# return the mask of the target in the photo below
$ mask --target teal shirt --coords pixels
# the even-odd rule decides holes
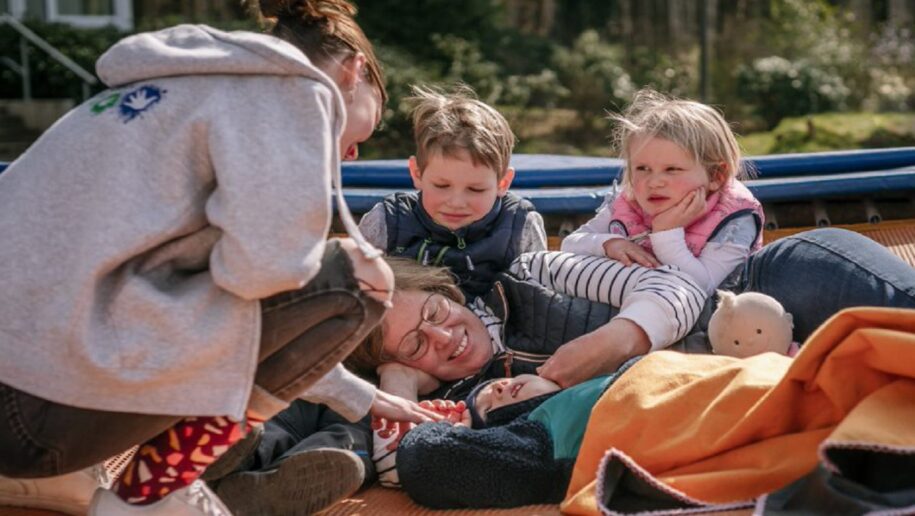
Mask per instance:
[[[579,451],[591,411],[600,397],[618,375],[607,375],[597,377],[564,390],[547,400],[529,414],[528,419],[540,422],[548,429],[553,441],[553,454],[555,459],[575,458]]]

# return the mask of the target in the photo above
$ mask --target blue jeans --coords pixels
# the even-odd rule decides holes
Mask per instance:
[[[801,343],[823,322],[842,309],[855,306],[876,306],[906,308],[915,308],[915,270],[881,245],[857,233],[837,228],[824,228],[801,233],[775,241],[750,257],[742,274],[737,291],[754,291],[770,295],[779,301],[794,317],[794,339]]]

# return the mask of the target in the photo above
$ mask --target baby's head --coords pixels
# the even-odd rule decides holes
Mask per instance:
[[[639,91],[625,111],[610,118],[616,124],[613,141],[620,156],[626,163],[621,181],[628,191],[632,190],[638,158],[645,156],[646,147],[659,142],[675,144],[692,163],[705,171],[712,191],[727,183],[731,178],[746,179],[751,173],[741,162],[741,152],[735,136],[725,119],[716,109],[698,102],[669,97],[649,89]],[[650,153],[649,159],[657,156],[656,146]]]
[[[493,207],[497,198],[506,194],[515,173],[509,164],[515,138],[507,121],[498,111],[477,99],[469,87],[464,86],[449,94],[425,87],[414,87],[413,128],[417,154],[409,159],[410,172],[415,186],[422,194],[422,206],[435,222],[452,230],[461,228],[483,218]]]
[[[523,414],[532,410],[561,389],[559,385],[545,378],[535,375],[524,374],[511,378],[503,378],[486,381],[476,386],[465,400],[466,405],[471,417],[471,428],[480,428],[508,422]]]

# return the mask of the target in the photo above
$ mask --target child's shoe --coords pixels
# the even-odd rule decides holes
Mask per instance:
[[[97,489],[88,512],[88,516],[118,516],[122,515],[163,516],[232,516],[232,514],[213,492],[208,488],[204,482],[197,480],[186,487],[171,493],[164,498],[153,503],[145,505],[132,505],[122,500],[112,491],[105,489]]]
[[[86,513],[94,492],[100,485],[93,467],[72,473],[53,477],[27,479],[9,478],[0,476],[0,506],[11,506],[50,510],[70,514],[82,515]]]
[[[318,448],[295,454],[282,461],[276,469],[264,471],[236,473],[223,478],[217,486],[217,493],[236,516],[271,514],[294,515],[312,514],[328,508],[357,491],[365,479],[365,466],[360,458],[352,451],[333,448]]]

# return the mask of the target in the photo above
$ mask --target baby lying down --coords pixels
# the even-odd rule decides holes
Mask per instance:
[[[632,359],[612,375],[598,377],[564,390],[554,383],[538,376],[528,375],[493,380],[479,384],[465,400],[457,403],[438,400],[423,402],[426,406],[444,414],[447,421],[417,425],[381,420],[375,420],[375,460],[383,486],[402,488],[418,503],[435,508],[456,508],[515,507],[523,505],[560,502],[565,494],[591,409],[603,393],[636,359]]]

